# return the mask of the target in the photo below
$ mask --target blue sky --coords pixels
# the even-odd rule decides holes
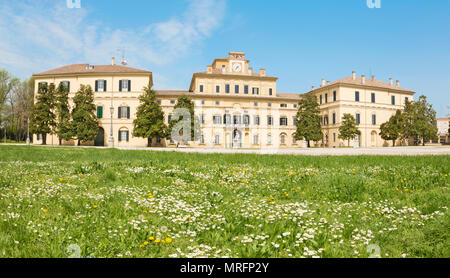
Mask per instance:
[[[245,51],[254,69],[266,68],[268,74],[279,77],[278,92],[303,93],[310,89],[312,85],[318,86],[322,77],[330,81],[351,75],[352,69],[367,76],[376,75],[377,79],[387,81],[389,77],[400,80],[401,86],[426,95],[441,117],[449,114],[450,95],[450,0],[381,0],[381,8],[369,9],[365,0],[292,0],[269,1],[265,0],[176,0],[158,1],[81,0],[81,9],[68,9],[65,0],[40,0],[20,1],[0,0],[0,68],[4,68],[21,78],[27,78],[33,73],[72,63],[108,64],[112,56],[119,56],[118,49],[124,49],[130,66],[148,69],[154,73],[155,89],[187,89],[193,72],[204,71],[214,58],[226,56],[229,51]]]

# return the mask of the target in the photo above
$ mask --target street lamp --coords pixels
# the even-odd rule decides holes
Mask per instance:
[[[29,145],[30,145],[30,140],[29,127],[30,121],[28,117],[27,120],[27,135],[26,144]]]
[[[114,149],[114,144],[113,127],[113,118],[114,108],[111,104],[110,109],[110,135],[108,140],[110,147],[111,145]]]

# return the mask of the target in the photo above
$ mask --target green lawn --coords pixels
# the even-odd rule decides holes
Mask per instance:
[[[107,149],[0,146],[0,257],[60,257],[77,256],[79,247],[81,257],[362,257],[377,255],[377,246],[381,257],[450,257],[450,199],[449,180],[450,156],[389,157],[385,156],[331,157],[226,154],[195,154],[168,152],[124,151]]]

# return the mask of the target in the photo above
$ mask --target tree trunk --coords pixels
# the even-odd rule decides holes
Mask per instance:
[[[350,147],[350,139],[348,139],[348,147]]]
[[[310,148],[310,141],[308,139],[307,143],[307,147]]]
[[[42,134],[42,145],[46,145],[47,134],[46,136],[46,134]]]
[[[151,147],[151,138],[147,138],[148,142],[147,143],[147,147]]]
[[[422,146],[425,146],[425,139],[423,137],[422,142]]]
[[[59,138],[59,144],[61,147],[62,143],[62,138]]]
[[[395,139],[393,139],[393,147],[395,147]]]
[[[81,141],[79,140],[78,139],[77,146],[81,146]]]

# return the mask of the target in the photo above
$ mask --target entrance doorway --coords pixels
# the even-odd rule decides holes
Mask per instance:
[[[239,130],[235,129],[233,132],[233,136],[232,140],[233,148],[241,148],[242,146],[242,132]]]
[[[105,133],[103,128],[101,127],[100,126],[96,137],[94,143],[95,146],[104,146],[104,140],[105,142],[104,137]]]

